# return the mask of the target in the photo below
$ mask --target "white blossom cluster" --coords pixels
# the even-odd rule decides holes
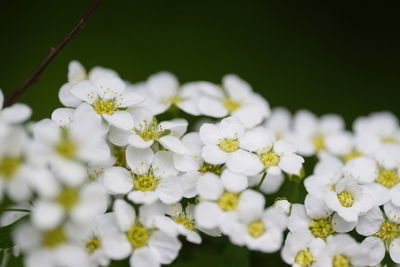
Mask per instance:
[[[376,113],[356,119],[352,132],[346,130],[342,117],[332,114],[319,117],[303,109],[292,116],[285,108],[270,109],[266,100],[252,90],[250,85],[235,75],[225,75],[220,85],[202,81],[180,84],[173,74],[164,72],[153,75],[143,82],[132,84],[111,70],[95,66],[88,74],[79,62],[74,61],[69,64],[68,80],[59,91],[60,102],[66,107],[54,110],[50,118],[35,122],[27,122],[32,112],[28,106],[18,103],[0,110],[0,199],[3,209],[0,224],[7,225],[18,219],[12,232],[15,253],[23,254],[26,267],[88,267],[107,266],[113,261],[129,259],[130,267],[154,267],[172,263],[178,255],[183,241],[200,244],[203,236],[227,236],[233,244],[266,253],[280,252],[283,260],[294,267],[356,267],[378,266],[385,261],[400,263],[400,127],[397,118],[388,112]],[[306,198],[291,203],[282,195],[275,200],[268,195],[280,193],[281,186],[288,183],[307,190]],[[317,161],[311,173],[305,173],[304,163]],[[3,96],[1,92],[0,103],[3,107]]]

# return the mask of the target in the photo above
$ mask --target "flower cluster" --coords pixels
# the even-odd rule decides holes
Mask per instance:
[[[155,267],[172,263],[178,255],[184,241],[200,245],[204,236],[227,236],[232,244],[267,253],[281,252],[282,259],[288,264],[297,267],[362,267],[379,265],[385,259],[400,264],[400,125],[391,113],[374,113],[356,120],[352,131],[346,130],[343,118],[332,114],[319,117],[303,109],[292,116],[285,108],[270,109],[268,102],[254,91],[249,84],[235,75],[225,75],[220,85],[202,81],[182,84],[170,73],[164,72],[153,75],[143,82],[131,83],[123,79],[113,70],[97,67],[87,72],[79,62],[74,61],[69,64],[68,80],[59,91],[60,101],[65,107],[54,110],[51,117],[37,122],[27,122],[31,114],[29,106],[17,104],[0,110],[0,177],[1,225],[13,225],[12,234],[14,252],[23,255],[26,267],[87,267],[108,266],[112,261],[129,260],[130,267]],[[282,187],[287,185],[306,194],[304,199],[299,194],[282,195]],[[1,108],[4,96],[0,94]]]

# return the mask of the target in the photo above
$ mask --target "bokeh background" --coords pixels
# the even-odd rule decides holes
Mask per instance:
[[[88,68],[98,65],[116,69],[123,78],[133,82],[144,80],[152,73],[167,69],[177,75],[182,83],[197,80],[219,82],[225,73],[235,73],[251,83],[256,91],[264,95],[272,106],[284,106],[293,112],[306,107],[317,114],[338,113],[344,116],[349,127],[356,117],[380,110],[389,110],[400,116],[400,46],[398,6],[389,1],[272,1],[222,1],[104,0],[83,31],[67,46],[42,75],[41,80],[34,85],[18,100],[30,104],[34,111],[34,120],[48,117],[53,109],[59,107],[57,95],[58,89],[66,80],[67,65],[70,60],[78,59]],[[16,87],[25,79],[48,52],[49,48],[56,45],[72,28],[89,5],[90,0],[28,0],[8,1],[0,0],[0,86],[6,94]],[[264,255],[225,245],[224,241],[210,239],[199,247],[187,245],[174,266],[285,266],[277,256]],[[17,261],[10,266],[20,266]],[[117,266],[128,266],[124,263]]]

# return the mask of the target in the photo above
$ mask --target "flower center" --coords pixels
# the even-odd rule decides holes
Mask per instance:
[[[298,252],[295,257],[295,262],[301,266],[304,267],[309,267],[315,262],[315,258],[314,257],[310,251],[310,249],[306,248],[308,249],[304,249]]]
[[[168,105],[171,103],[172,104],[178,104],[182,102],[184,100],[178,95],[174,95],[170,97],[165,99],[163,102],[163,104]]]
[[[121,148],[119,149],[115,149],[113,154],[116,160],[114,164],[114,166],[125,167],[126,165],[126,153],[125,149]]]
[[[222,166],[218,165],[214,165],[204,162],[202,166],[199,171],[202,173],[211,172],[217,175],[220,175],[222,171]]]
[[[238,200],[239,194],[237,193],[226,191],[220,196],[220,197],[217,202],[221,209],[225,211],[232,211],[236,210],[238,204]]]
[[[134,179],[134,186],[136,190],[143,191],[151,191],[155,189],[158,183],[158,179],[155,178],[153,174],[145,174],[141,175],[137,175]]]
[[[338,254],[334,256],[332,260],[332,267],[348,267],[352,266],[351,263],[350,259],[346,256],[342,254]]]
[[[273,166],[277,166],[280,160],[280,158],[275,152],[271,151],[269,152],[259,154],[261,161],[264,165],[265,166],[269,167]]]
[[[74,143],[67,139],[63,139],[56,145],[55,149],[57,153],[65,158],[70,159],[74,158],[74,157],[76,154],[76,146]]]
[[[392,221],[386,220],[385,221],[381,226],[379,232],[374,235],[384,240],[385,241],[391,242],[391,241],[400,236],[400,226]]]
[[[376,181],[377,182],[382,185],[388,188],[391,188],[398,184],[400,181],[400,179],[398,175],[396,170],[383,170],[385,171],[381,171]]]
[[[228,97],[224,99],[223,102],[224,107],[228,110],[229,113],[231,113],[235,111],[240,108],[241,104],[239,102]]]
[[[363,154],[363,153],[357,150],[354,150],[344,155],[343,158],[344,161],[347,162],[353,159],[357,158],[364,155]]]
[[[79,199],[79,195],[77,191],[74,188],[66,187],[64,188],[63,188],[57,197],[57,201],[68,211],[69,211],[78,203]]]
[[[309,225],[309,228],[314,237],[319,238],[325,239],[330,235],[334,233],[333,227],[331,223],[331,217],[327,217],[329,218],[323,218],[312,220]]]
[[[239,149],[239,143],[240,143],[239,139],[235,138],[228,137],[221,139],[219,143],[219,148],[224,151],[230,153],[235,151]]]
[[[318,134],[313,137],[312,141],[316,150],[319,151],[325,149],[325,139],[323,135],[319,134]]]
[[[385,136],[381,138],[381,141],[384,143],[390,144],[394,144],[398,142],[398,141],[395,137],[391,136]]]
[[[66,241],[66,237],[64,232],[62,228],[60,227],[44,232],[43,234],[42,241],[43,246],[51,248],[57,247],[59,245],[65,242]]]
[[[142,128],[140,130],[136,130],[136,133],[145,141],[151,141],[156,140],[171,133],[171,130],[167,129],[168,130],[163,130],[162,128],[158,126],[158,122],[154,119],[149,125],[147,121],[144,121],[138,125]]]
[[[193,230],[195,227],[195,223],[193,218],[187,216],[186,214],[182,213],[175,219],[175,222],[182,225],[186,228],[190,230]]]
[[[352,195],[347,191],[343,191],[338,194],[337,195],[338,199],[340,203],[343,207],[351,207],[353,205],[354,199]]]
[[[261,236],[265,231],[265,228],[263,223],[261,220],[257,220],[252,222],[247,226],[248,233],[252,236],[252,237],[257,238]]]
[[[109,99],[105,100],[101,98],[98,98],[93,104],[93,108],[96,113],[101,114],[111,115],[112,114],[116,111],[117,107],[115,99]]]
[[[12,157],[6,156],[0,160],[0,175],[2,176],[6,179],[11,179],[15,173],[16,173],[22,162],[21,158],[16,157]]]
[[[100,241],[97,237],[93,237],[93,238],[87,241],[86,244],[86,248],[89,254],[91,254],[95,251],[100,247]]]
[[[136,248],[142,247],[143,246],[147,244],[149,237],[148,229],[147,229],[143,226],[139,224],[135,224],[131,226],[127,233],[127,237],[130,243]]]

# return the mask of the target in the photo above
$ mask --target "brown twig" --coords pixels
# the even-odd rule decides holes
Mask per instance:
[[[19,96],[25,92],[30,85],[39,80],[42,73],[59,52],[71,41],[86,24],[89,19],[94,12],[100,4],[101,0],[94,0],[91,5],[86,11],[79,21],[69,34],[55,47],[50,48],[50,51],[46,58],[41,62],[30,76],[18,87],[13,91],[11,93],[8,97],[5,102],[5,106],[11,105]]]

